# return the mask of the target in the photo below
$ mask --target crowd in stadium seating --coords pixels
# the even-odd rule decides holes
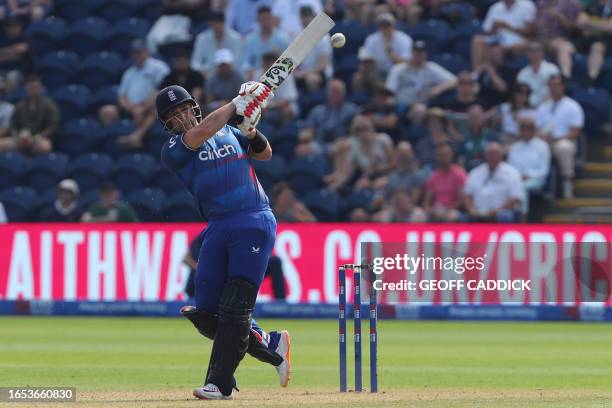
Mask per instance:
[[[383,0],[0,0],[0,204],[0,221],[194,221],[200,219],[191,198],[174,178],[163,169],[157,157],[166,135],[156,119],[153,100],[159,88],[176,82],[190,91],[207,113],[232,98],[243,81],[258,78],[317,12],[324,10],[338,22],[332,32],[343,32],[348,39],[345,47],[332,50],[328,35],[277,92],[259,127],[270,139],[275,155],[271,161],[253,163],[280,222],[338,221],[387,222],[522,221],[544,191],[556,193],[556,178],[560,180],[559,196],[572,198],[575,168],[589,138],[595,138],[609,119],[612,84],[612,2],[605,0]]]

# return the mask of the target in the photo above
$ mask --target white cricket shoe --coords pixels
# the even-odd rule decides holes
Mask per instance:
[[[290,336],[287,330],[283,330],[279,332],[280,336],[277,347],[276,347],[275,351],[283,358],[283,362],[279,366],[275,367],[279,376],[279,380],[281,387],[287,387],[289,382],[291,373],[290,364]]]
[[[233,398],[230,396],[226,396],[222,394],[217,386],[213,384],[209,383],[204,386],[205,387],[199,388],[195,388],[193,391],[193,396],[199,399],[206,400],[227,400]]]

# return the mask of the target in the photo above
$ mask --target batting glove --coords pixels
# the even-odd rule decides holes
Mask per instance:
[[[245,111],[243,121],[236,126],[240,131],[242,135],[246,136],[255,130],[261,118],[261,107],[258,106],[254,108]]]
[[[269,100],[273,98],[274,96],[273,92],[264,84],[259,82],[253,81],[249,81],[242,84],[239,93],[240,96],[250,96],[259,103],[263,110],[268,104]]]

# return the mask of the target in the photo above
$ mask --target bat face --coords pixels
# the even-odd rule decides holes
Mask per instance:
[[[261,82],[270,88],[275,89],[282,84],[282,83],[292,72],[296,66],[292,58],[288,57],[281,57],[265,72]]]

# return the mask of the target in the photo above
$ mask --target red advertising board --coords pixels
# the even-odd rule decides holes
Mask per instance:
[[[0,226],[0,299],[147,301],[182,300],[185,281],[188,271],[182,262],[190,241],[203,228],[203,224],[6,224]],[[495,225],[473,224],[441,225],[427,224],[281,224],[278,228],[275,252],[282,260],[287,286],[288,302],[337,302],[337,266],[344,263],[360,263],[360,243],[364,242],[503,243],[518,243],[541,242],[557,244],[560,249],[565,242],[586,243],[588,249],[592,243],[606,243],[604,253],[598,248],[596,256],[609,264],[611,259],[612,225]],[[549,255],[527,253],[519,259],[531,268],[538,268],[548,262],[556,262]],[[271,300],[271,284],[265,281],[260,292],[260,301]],[[512,252],[508,262],[515,262]]]

